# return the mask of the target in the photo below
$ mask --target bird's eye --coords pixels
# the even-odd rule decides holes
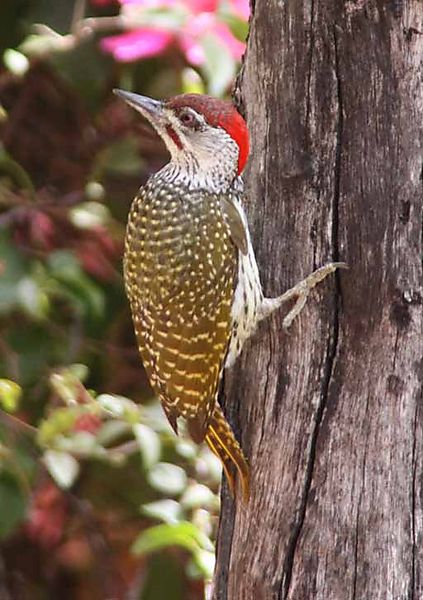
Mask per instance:
[[[191,112],[184,112],[179,115],[179,117],[180,121],[185,125],[192,125],[196,123],[196,120],[194,116]]]

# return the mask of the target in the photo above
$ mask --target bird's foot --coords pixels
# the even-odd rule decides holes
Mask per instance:
[[[339,268],[348,268],[348,264],[341,262],[331,262],[333,263],[328,263],[313,272],[304,279],[288,290],[278,298],[279,306],[289,300],[296,298],[296,302],[292,308],[288,313],[283,320],[283,327],[285,331],[287,331],[296,317],[300,314],[306,303],[310,291],[315,288],[317,284],[324,280],[328,275],[334,272]]]

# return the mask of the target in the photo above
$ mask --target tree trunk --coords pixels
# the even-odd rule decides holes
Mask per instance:
[[[247,209],[265,293],[275,296],[327,261],[344,260],[351,268],[329,278],[316,289],[287,337],[282,330],[282,312],[264,323],[225,382],[226,409],[252,466],[251,498],[247,506],[234,505],[224,488],[214,592],[216,600],[399,600],[423,598],[423,431],[422,382],[423,378],[422,255],[423,163],[423,2],[419,0],[255,0],[248,49],[240,81],[240,95],[251,133],[253,150],[246,179],[250,201]]]

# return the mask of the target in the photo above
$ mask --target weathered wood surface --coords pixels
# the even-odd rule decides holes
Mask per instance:
[[[344,260],[351,268],[320,285],[287,337],[281,329],[282,313],[263,325],[225,382],[226,407],[252,465],[252,494],[248,507],[235,507],[224,490],[214,594],[215,600],[421,600],[423,596],[423,420],[422,399],[423,363],[422,271],[423,149],[423,1],[354,0],[255,0],[248,49],[239,85],[252,137],[253,152],[247,175],[250,194],[249,217],[266,295],[276,295],[328,260]]]

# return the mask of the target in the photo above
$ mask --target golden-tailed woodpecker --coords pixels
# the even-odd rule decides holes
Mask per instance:
[[[304,305],[309,291],[342,263],[329,263],[277,298],[264,298],[242,202],[244,193],[241,175],[249,154],[249,141],[246,123],[231,103],[204,95],[184,94],[162,101],[115,89],[118,95],[150,122],[165,143],[170,154],[170,161],[139,190],[130,210],[125,241],[124,276],[140,353],[153,390],[158,394],[171,426],[177,433],[177,418],[184,417],[192,440],[199,443],[204,440],[221,461],[231,489],[235,491],[234,466],[239,474],[244,499],[249,495],[249,469],[242,451],[217,401],[218,390],[223,369],[232,365],[259,321],[270,314],[284,302],[294,298],[296,303],[283,321],[287,328]]]

